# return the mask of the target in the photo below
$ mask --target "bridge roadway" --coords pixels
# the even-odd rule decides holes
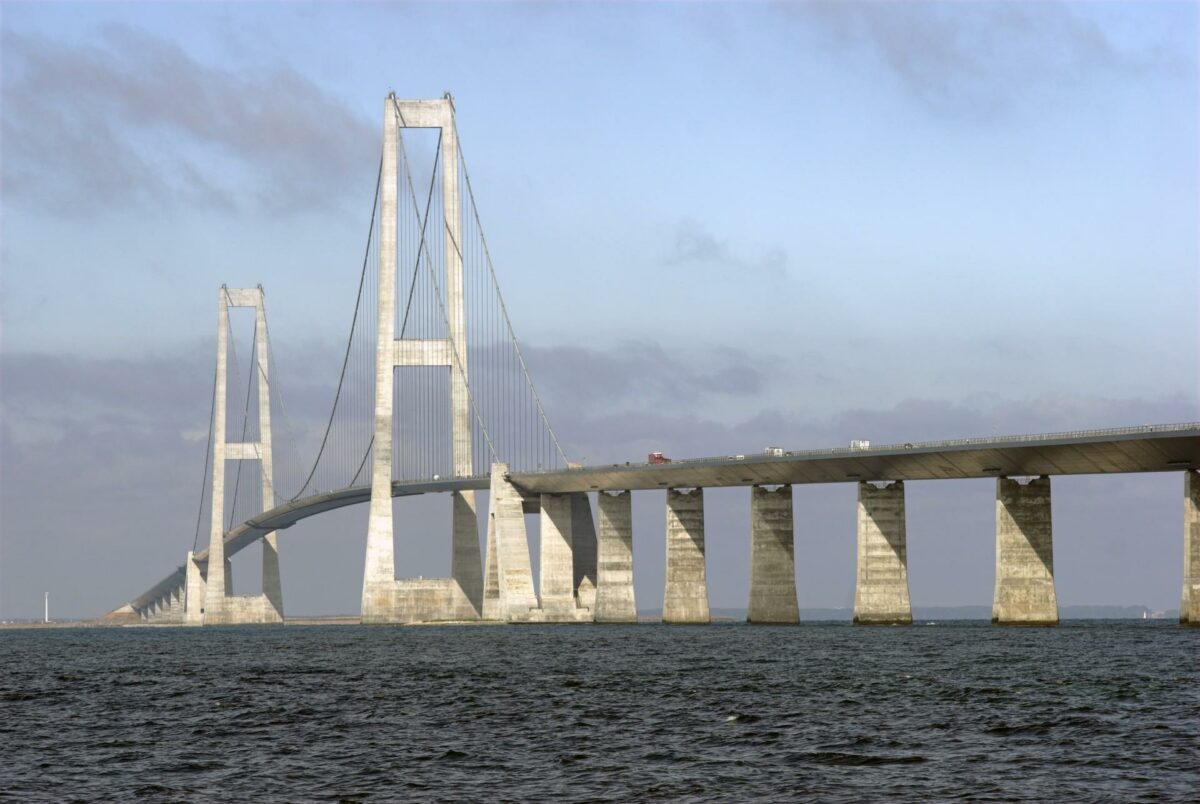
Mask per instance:
[[[518,489],[529,495],[604,490],[641,490],[873,481],[960,479],[1006,476],[1043,476],[1161,472],[1200,468],[1200,422],[1077,432],[883,445],[863,449],[841,448],[785,452],[781,455],[753,454],[680,460],[662,464],[626,463],[533,473],[514,473],[509,478]],[[315,514],[370,501],[369,485],[316,495],[278,506],[240,524],[225,535],[225,554],[230,557],[272,531],[283,530]],[[465,490],[488,490],[488,476],[411,482],[395,481],[391,489],[394,497]],[[141,608],[182,583],[185,570],[182,566],[132,602],[134,608]],[[196,554],[199,563],[207,563],[207,549]]]

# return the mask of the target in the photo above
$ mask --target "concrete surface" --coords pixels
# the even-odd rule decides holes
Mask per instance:
[[[184,609],[183,621],[184,625],[199,626],[203,624],[203,611],[206,600],[206,582],[205,571],[196,559],[193,551],[188,551],[185,563],[185,574]]]
[[[667,488],[701,487],[705,488],[762,485],[1054,475],[1181,471],[1187,468],[1200,469],[1200,423],[1160,425],[1087,432],[970,439],[873,446],[868,449],[833,448],[786,452],[781,456],[754,454],[678,460],[663,464],[632,463],[514,474],[511,480],[525,493],[557,493],[603,489],[661,490]]]
[[[269,346],[267,340],[264,293],[261,288],[228,288],[224,286],[218,291],[217,369],[214,393],[213,454],[210,480],[211,484],[210,540],[204,589],[205,599],[201,620],[206,625],[282,623],[283,619],[283,603],[276,537],[274,532],[263,533],[262,594],[251,596],[233,596],[232,568],[224,553],[225,473],[227,460],[257,460],[260,465],[262,501],[265,511],[275,507],[274,493],[270,409]],[[258,372],[258,404],[259,440],[255,442],[229,442],[226,422],[227,384],[228,324],[230,307],[252,307],[255,311],[255,346],[256,364],[253,370]]]
[[[1180,613],[1180,623],[1194,627],[1200,627],[1200,472],[1190,470],[1184,473],[1184,540],[1183,585]]]
[[[1040,477],[1023,484],[1014,478],[997,478],[996,497],[996,572],[992,622],[999,624],[1030,625],[1056,625],[1059,621],[1053,571],[1051,496],[1051,482],[1049,477]]]
[[[520,622],[530,620],[530,611],[538,608],[538,601],[534,591],[528,542],[524,519],[524,504],[520,492],[506,479],[507,464],[494,464],[492,468],[492,481],[490,495],[487,584],[485,584],[485,616],[490,619]],[[494,576],[494,594],[489,587]]]
[[[794,624],[799,622],[794,556],[793,498],[791,486],[784,485],[772,490],[757,485],[751,489],[751,575],[747,622],[765,624]]]
[[[666,577],[662,619],[664,623],[681,624],[710,623],[710,616],[706,577],[703,488],[695,488],[690,491],[674,489],[667,490],[666,557]]]
[[[605,623],[636,623],[638,619],[635,602],[633,579],[631,493],[627,491],[610,492],[602,491],[597,494],[599,525],[597,552],[598,556],[595,621]]]
[[[905,496],[903,481],[895,481],[879,488],[866,481],[858,483],[857,528],[857,567],[853,623],[858,624],[912,624],[907,571]]]
[[[572,517],[573,588],[579,606],[595,612],[596,595],[598,551],[596,527],[588,494],[580,492],[570,493]]]
[[[479,619],[482,615],[483,582],[478,527],[478,516],[474,491],[452,491],[453,538],[451,568],[451,591],[450,614],[455,621]]]
[[[539,563],[541,620],[551,622],[560,619],[575,619],[576,600],[574,592],[574,567],[572,551],[573,519],[572,500],[569,495],[544,494],[540,496],[540,556]]]
[[[456,491],[452,509],[450,578],[397,581],[394,563],[394,528],[391,499],[392,486],[393,378],[398,366],[444,366],[449,370],[452,455],[455,475],[466,477],[473,474],[462,258],[458,251],[461,225],[458,148],[451,99],[406,101],[390,96],[385,100],[380,219],[373,468],[362,599],[362,623],[424,622],[479,619],[484,609],[484,578],[478,549],[477,516],[473,491]],[[435,341],[400,340],[395,337],[397,252],[398,148],[401,128],[441,128],[439,161],[441,165],[445,245],[447,339]]]

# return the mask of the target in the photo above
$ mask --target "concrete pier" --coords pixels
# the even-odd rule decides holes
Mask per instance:
[[[572,517],[572,552],[574,575],[573,582],[574,592],[579,606],[595,612],[596,598],[598,551],[596,528],[588,493],[577,492],[570,494]]]
[[[451,567],[452,592],[451,613],[454,620],[478,620],[482,615],[483,580],[482,575],[482,563],[479,546],[478,516],[474,491],[452,492],[452,519],[453,537]]]
[[[573,533],[574,518],[572,494],[542,494],[540,498],[540,611],[532,613],[535,619],[546,622],[574,622],[578,617],[574,585]]]
[[[1016,480],[1004,477],[997,478],[996,497],[996,569],[992,622],[999,624],[1028,625],[1056,625],[1059,621],[1053,571],[1051,496],[1051,482],[1049,477],[1043,476],[1023,484]]]
[[[905,498],[903,481],[895,481],[878,488],[869,482],[859,482],[858,487],[857,524],[857,574],[853,622],[857,624],[911,624],[912,618],[907,572]]]
[[[485,578],[484,615],[486,619],[521,622],[530,620],[530,611],[538,609],[538,601],[534,592],[529,547],[524,521],[524,504],[520,493],[506,478],[508,467],[504,464],[493,464],[491,473],[488,539]]]
[[[168,607],[168,621],[174,624],[182,624],[183,620],[183,599],[184,589],[180,587],[169,592]]]
[[[206,593],[206,579],[192,551],[188,551],[185,563],[184,603],[183,608],[183,624],[198,626],[203,625],[203,615]]]
[[[1180,613],[1180,624],[1200,628],[1200,473],[1196,470],[1187,470],[1184,474],[1184,541],[1183,584]]]
[[[704,531],[703,488],[696,488],[690,491],[671,489],[667,491],[666,556],[666,577],[662,619],[664,623],[681,624],[710,623],[710,615],[707,591]]]
[[[793,499],[791,486],[783,485],[772,491],[762,486],[754,486],[751,490],[751,578],[747,622],[752,623],[794,624],[800,622],[795,577],[793,522]]]
[[[637,623],[633,579],[631,496],[630,491],[608,492],[601,491],[597,496],[599,524],[597,551],[598,556],[595,621],[605,623]]]

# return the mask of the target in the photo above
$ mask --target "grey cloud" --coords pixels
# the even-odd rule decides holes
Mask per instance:
[[[713,396],[752,397],[763,389],[767,375],[766,367],[759,359],[740,350],[727,348],[708,352],[702,357],[677,353],[669,353],[658,344],[633,341],[605,350],[580,347],[527,347],[525,351],[533,376],[549,407],[571,412],[615,409],[633,402],[637,405],[668,406],[681,400],[700,401]]]
[[[161,206],[254,209],[285,213],[326,208],[342,199],[350,186],[346,177],[360,174],[376,148],[372,126],[329,93],[284,64],[262,70],[234,70],[203,63],[174,44],[129,27],[109,25],[84,45],[7,31],[3,32],[3,180],[6,199],[67,215],[93,214],[104,209]]]
[[[1097,73],[1135,77],[1153,70],[1179,74],[1187,69],[1165,52],[1127,52],[1113,43],[1099,25],[1060,3],[859,3],[819,2],[784,6],[787,11],[815,24],[828,35],[835,48],[857,43],[870,49],[920,104],[937,113],[973,119],[988,119],[1008,109],[1019,96],[1031,89],[1081,85]]]
[[[733,248],[726,242],[718,239],[700,223],[691,219],[684,219],[677,227],[671,249],[663,259],[664,264],[672,266],[705,267],[743,273],[748,273],[780,279],[786,275],[788,260],[786,252],[778,248],[773,248],[755,257],[748,257]]]
[[[914,397],[882,410],[860,399],[848,399],[842,413],[812,416],[800,394],[794,408],[780,408],[774,375],[779,357],[730,349],[693,353],[646,343],[627,343],[608,349],[526,346],[526,357],[549,416],[568,454],[598,462],[624,462],[658,449],[685,456],[736,454],[770,445],[796,449],[832,447],[863,438],[882,443],[1099,428],[1195,420],[1198,399],[1182,395],[1112,399],[1064,394],[1012,399],[1002,393],[954,402]],[[786,381],[798,388],[831,380],[819,378],[821,369],[810,369],[794,366]]]
[[[570,419],[557,426],[559,435],[577,455],[586,455],[592,464],[644,459],[645,452],[660,450],[681,458],[737,454],[773,446],[799,450],[843,446],[853,439],[868,439],[877,443],[886,443],[1068,431],[1194,420],[1195,400],[1180,396],[1149,399],[1108,399],[1089,397],[1052,396],[977,404],[911,398],[889,409],[856,408],[828,417],[810,417],[797,410],[761,409],[748,403],[743,419],[720,421],[665,407],[651,406],[627,412]]]

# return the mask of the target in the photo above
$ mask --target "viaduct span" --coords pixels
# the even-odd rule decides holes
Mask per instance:
[[[854,482],[858,489],[854,621],[865,624],[910,624],[904,483],[913,480],[995,477],[996,568],[992,620],[1001,624],[1048,625],[1058,623],[1051,520],[1052,476],[1174,471],[1183,477],[1183,582],[1180,623],[1200,626],[1200,422],[1083,432],[728,456],[661,463],[583,467],[567,462],[538,396],[508,318],[463,159],[451,98],[405,102],[389,94],[384,107],[383,153],[353,319],[332,411],[314,461],[297,459],[271,349],[263,289],[219,289],[218,336],[209,446],[194,543],[182,566],[107,617],[111,622],[194,625],[284,622],[277,532],[324,511],[366,502],[370,507],[362,596],[362,623],[462,621],[549,622],[637,622],[633,585],[631,493],[640,490],[666,490],[664,622],[709,623],[703,489],[750,486],[751,623],[798,623],[792,485]],[[393,498],[430,493],[451,494],[449,578],[397,580],[394,569]],[[230,556],[258,542],[263,550],[262,595],[234,596]],[[231,311],[253,311],[252,336],[243,397]],[[403,134],[410,128],[438,132],[427,185]],[[540,515],[539,585],[535,590],[525,514]],[[480,556],[478,491],[488,491],[485,551]],[[198,545],[204,512],[208,512],[208,547]]]

